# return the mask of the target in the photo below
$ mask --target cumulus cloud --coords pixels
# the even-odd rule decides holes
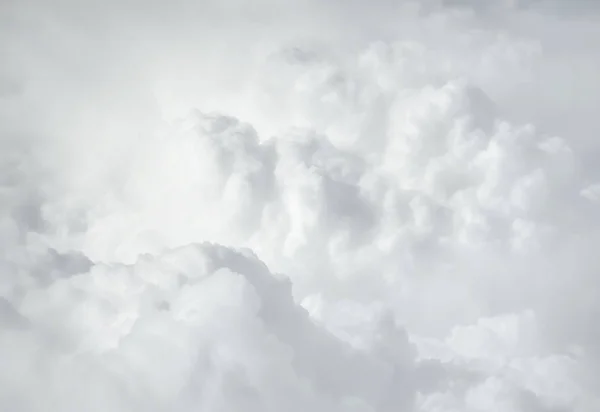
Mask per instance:
[[[600,406],[597,312],[600,172],[596,165],[598,122],[598,9],[584,2],[522,1],[331,2],[192,2],[26,1],[0,5],[0,118],[0,408],[13,411],[374,411],[483,411],[588,412]]]

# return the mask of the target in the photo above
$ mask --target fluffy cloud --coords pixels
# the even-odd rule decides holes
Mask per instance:
[[[223,411],[305,410],[324,411],[590,411],[599,404],[597,301],[598,180],[595,109],[600,87],[595,74],[597,18],[591,8],[585,17],[572,7],[570,17],[554,2],[499,2],[487,8],[466,2],[343,3],[297,2],[290,6],[264,1],[252,8],[236,1],[140,5],[30,1],[3,5],[0,53],[8,62],[0,71],[0,230],[0,407],[8,410]]]
[[[18,410],[46,410],[48,406],[63,410],[167,410],[263,410],[267,408],[297,410],[359,410],[360,405],[380,405],[381,410],[412,403],[415,388],[405,386],[404,382],[415,367],[406,334],[387,317],[373,328],[371,344],[360,350],[347,346],[309,318],[308,313],[293,302],[288,282],[271,274],[263,263],[250,253],[212,245],[190,245],[164,254],[161,258],[145,257],[132,266],[118,265],[97,265],[89,272],[55,281],[48,287],[30,291],[19,305],[19,315],[27,320],[5,328],[2,337],[2,352],[10,354],[3,365],[2,401],[5,407]],[[16,312],[15,308],[6,302],[7,311]]]

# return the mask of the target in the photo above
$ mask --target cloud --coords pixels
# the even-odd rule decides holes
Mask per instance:
[[[2,338],[3,350],[13,353],[3,371],[2,399],[7,399],[6,407],[20,407],[10,402],[10,397],[32,389],[37,395],[28,399],[15,396],[25,410],[41,410],[47,405],[66,410],[99,408],[115,410],[162,409],[194,410],[199,407],[214,410],[262,410],[266,407],[323,410],[345,410],[343,404],[353,397],[369,404],[385,402],[410,402],[411,392],[397,381],[411,369],[410,363],[402,362],[402,347],[392,347],[388,357],[383,358],[375,346],[361,352],[347,347],[311,320],[306,311],[294,304],[287,281],[275,279],[263,264],[249,253],[211,245],[192,245],[165,253],[161,258],[145,257],[132,266],[97,265],[88,273],[54,282],[50,287],[31,291],[21,303],[19,310],[28,320],[29,326],[21,330],[7,329]],[[392,322],[382,333],[400,336],[398,342],[408,345],[406,334],[398,333]],[[398,390],[405,396],[398,398]]]
[[[250,7],[242,2],[46,2],[28,1],[1,5],[0,56],[8,62],[0,71],[0,364],[0,407],[7,410],[224,411],[302,410],[327,411],[590,411],[598,406],[597,243],[598,238],[597,97],[597,10],[583,2],[398,2],[259,2]]]

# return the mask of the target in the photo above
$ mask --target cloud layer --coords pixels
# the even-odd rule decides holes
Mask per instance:
[[[433,412],[467,411],[564,412],[597,410],[599,402],[597,303],[600,175],[594,159],[600,148],[595,138],[600,128],[594,112],[600,97],[597,10],[580,2],[497,2],[487,8],[472,2],[317,2],[282,3],[264,0],[252,6],[235,1],[122,3],[13,1],[1,6],[0,55],[7,64],[0,69],[0,269],[0,408],[13,411],[410,411]]]

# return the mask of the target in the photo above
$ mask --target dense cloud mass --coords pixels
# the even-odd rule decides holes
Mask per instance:
[[[548,0],[333,1],[136,1],[14,0],[0,6],[0,410],[19,412],[153,411],[260,412],[266,411],[365,412],[590,412],[600,410],[600,262],[596,248],[600,238],[600,118],[600,7],[593,2]]]

